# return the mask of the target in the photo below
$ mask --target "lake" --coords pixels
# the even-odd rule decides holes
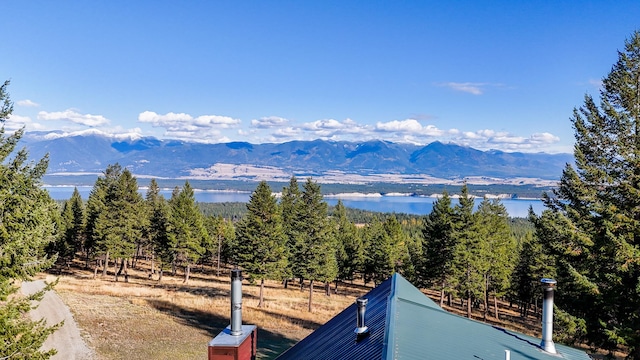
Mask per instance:
[[[371,211],[404,213],[418,215],[424,215],[431,212],[434,203],[437,199],[433,197],[405,196],[355,196],[347,194],[331,196],[324,199],[328,204],[334,206],[340,198],[346,207]],[[246,192],[208,191],[195,190],[196,201],[201,202],[219,203],[224,202],[248,202],[251,194]],[[532,207],[535,213],[539,215],[544,209],[543,203],[537,199],[501,199],[501,203],[506,207],[507,211],[511,217],[526,217],[530,206]],[[66,200],[70,198],[73,192],[73,187],[55,186],[57,187],[45,187],[49,192],[52,198],[56,200]],[[87,200],[92,187],[77,187],[83,199]],[[161,193],[168,199],[171,195],[172,190],[162,190]],[[475,199],[476,207],[482,199]],[[452,199],[453,204],[457,203],[457,199]],[[144,196],[146,190],[140,190]]]

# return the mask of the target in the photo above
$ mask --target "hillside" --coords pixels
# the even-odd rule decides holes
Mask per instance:
[[[331,141],[321,140],[257,144],[239,142],[208,144],[146,138],[123,140],[109,138],[99,135],[59,137],[34,132],[25,134],[20,145],[26,146],[33,158],[39,158],[48,153],[50,157],[49,174],[71,175],[81,173],[100,173],[109,165],[117,162],[129,168],[137,175],[164,178],[185,178],[243,180],[249,181],[266,178],[270,180],[287,180],[291,175],[325,177],[331,182],[357,182],[442,183],[442,179],[457,179],[469,177],[514,178],[531,178],[547,180],[558,180],[565,165],[574,161],[571,154],[521,153],[510,153],[499,151],[482,151],[468,147],[437,142],[422,146],[377,140],[362,142]]]

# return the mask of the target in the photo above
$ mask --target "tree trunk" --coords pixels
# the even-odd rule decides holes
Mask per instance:
[[[439,304],[441,308],[443,307],[445,294],[445,286],[443,282],[442,287],[440,293],[440,302]]]
[[[221,237],[222,236],[218,235],[218,241],[217,258],[217,262],[216,260],[217,268],[217,276],[220,276],[220,267],[221,249]]]
[[[334,293],[337,294],[338,294],[338,286],[339,280],[336,279],[335,282],[335,286]]]
[[[450,308],[452,301],[452,295],[453,294],[449,293],[447,295],[447,304]]]
[[[289,279],[284,279],[283,283],[284,285],[284,289],[287,289],[288,287],[288,283]]]
[[[489,296],[488,291],[488,278],[486,274],[485,273],[484,280],[484,290],[483,288],[484,295],[484,306],[483,311],[484,309],[483,317],[483,319],[486,323],[487,318],[489,302],[488,299]]]
[[[158,281],[159,283],[162,279],[163,274],[163,270],[161,267],[159,271],[159,276]]]
[[[151,274],[152,276],[155,272],[155,252],[152,252],[151,259]]]
[[[186,283],[188,283],[190,274],[190,264],[187,264],[185,268],[185,278],[183,282]]]
[[[176,276],[176,265],[175,260],[176,259],[172,260],[172,265],[171,263],[172,269],[172,276]]]
[[[94,268],[94,274],[93,278],[94,280],[97,276],[98,269],[99,265],[99,261],[101,260],[96,259],[96,264]]]
[[[326,282],[325,285],[325,295],[329,297],[330,297],[330,282]]]
[[[124,268],[126,261],[126,259],[120,259],[120,265],[119,270],[118,268],[116,272],[114,268],[115,275],[115,279],[116,283],[118,280],[118,278],[121,274]],[[116,262],[116,268],[117,266],[117,260]]]
[[[124,267],[124,273],[125,283],[128,283],[129,281],[129,277],[127,263],[125,260]]]
[[[472,293],[468,292],[467,297],[467,317],[470,318],[472,317],[472,299],[471,294]]]
[[[309,298],[308,311],[311,312],[312,312],[312,307],[313,289],[313,280],[310,280],[309,291]]]
[[[107,270],[109,258],[109,254],[108,250],[105,254],[104,264],[102,273],[102,277],[106,276],[107,274]]]
[[[494,300],[495,318],[498,320],[500,320],[499,315],[499,311],[497,297],[495,293],[494,296]]]
[[[263,300],[264,283],[264,279],[261,279],[259,294],[259,300],[258,307],[261,308],[263,307],[263,303],[264,299]]]
[[[132,260],[132,264],[131,268],[134,269],[136,268],[137,262],[137,261],[141,248],[140,244],[137,244],[134,258]],[[126,279],[125,282],[127,282]]]

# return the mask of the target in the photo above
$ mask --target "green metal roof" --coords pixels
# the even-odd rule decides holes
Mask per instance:
[[[356,323],[356,307],[352,305],[283,354],[281,359],[397,359],[498,360],[505,359],[505,350],[510,350],[512,360],[590,360],[585,352],[556,343],[557,354],[546,353],[539,347],[540,339],[465,318],[445,311],[400,275],[396,274],[363,297],[369,299],[365,321],[371,330],[371,338],[357,342],[353,333]]]

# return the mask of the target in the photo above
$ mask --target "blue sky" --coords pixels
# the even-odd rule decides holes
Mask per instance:
[[[570,119],[574,107],[581,105],[585,94],[598,95],[599,82],[610,70],[626,38],[640,27],[640,1],[169,1],[36,1],[2,0],[0,79],[11,79],[9,92],[15,104],[14,115],[4,124],[9,131],[26,125],[27,131],[58,131],[48,137],[95,132],[121,137],[149,136],[205,142],[247,141],[253,143],[322,139],[357,141],[375,139],[423,144],[438,140],[487,149],[533,152],[572,152],[573,134]]]

